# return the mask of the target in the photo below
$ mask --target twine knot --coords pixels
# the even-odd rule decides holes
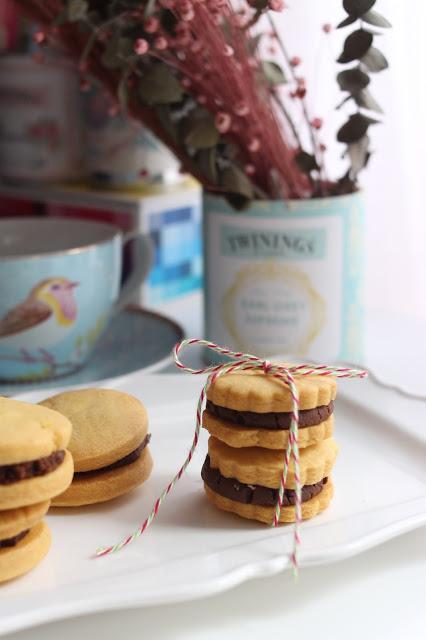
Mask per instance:
[[[262,368],[265,375],[266,375],[270,372],[272,367],[271,363],[267,360],[264,360],[262,364]]]

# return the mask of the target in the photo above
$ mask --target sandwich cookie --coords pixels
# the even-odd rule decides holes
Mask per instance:
[[[243,373],[235,373],[218,377],[208,389],[206,408],[203,414],[203,425],[212,435],[235,448],[250,447],[261,447],[269,449],[285,449],[288,442],[291,422],[292,400],[289,388],[280,380],[261,373],[248,371]],[[332,436],[334,424],[334,401],[336,397],[336,382],[332,377],[312,376],[295,378],[299,394],[299,426],[298,447],[302,448],[318,443]]]
[[[207,496],[218,508],[235,513],[243,517],[269,523],[273,521],[283,465],[283,451],[257,447],[245,448],[233,448],[214,437],[209,437],[208,454],[202,470],[202,476]],[[308,519],[323,511],[329,504],[333,495],[333,487],[330,476],[337,454],[338,448],[333,438],[329,438],[318,444],[303,448],[300,452],[299,473],[302,486],[302,519]],[[280,522],[295,522],[295,491],[294,464],[291,460],[288,471],[283,506],[280,516]]]
[[[24,531],[10,539],[0,541],[0,583],[19,576],[29,571],[39,564],[49,550],[51,542],[51,536],[50,531],[45,522],[41,521],[30,529]]]
[[[50,501],[45,501],[37,504],[3,511],[0,511],[0,548],[7,546],[7,541],[14,538],[24,532],[28,531],[38,523],[46,514],[50,505]]]
[[[0,512],[0,582],[22,575],[37,565],[46,554],[50,546],[50,534],[46,525],[41,522],[49,507],[50,502],[46,501],[37,504]]]
[[[0,510],[8,510],[44,502],[63,492],[71,482],[73,474],[73,462],[70,453],[66,450],[71,434],[71,423],[67,418],[48,408],[0,397]]]
[[[51,408],[65,415],[72,422],[73,430],[69,446],[74,460],[75,472],[72,484],[64,493],[53,500],[52,506],[73,507],[107,501],[129,492],[144,482],[150,475],[153,464],[148,445],[149,441],[147,412],[141,402],[128,394],[108,389],[85,389],[61,393],[42,402],[43,406]]]

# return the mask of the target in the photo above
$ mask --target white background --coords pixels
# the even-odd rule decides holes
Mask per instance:
[[[361,185],[365,190],[367,210],[367,265],[368,275],[367,304],[370,312],[383,314],[392,313],[413,315],[422,320],[426,319],[426,251],[424,247],[426,236],[426,209],[424,159],[426,152],[426,81],[425,74],[426,52],[426,2],[422,0],[378,0],[374,8],[388,18],[393,26],[376,39],[376,43],[389,59],[391,69],[377,74],[371,74],[371,92],[384,110],[384,124],[375,126],[370,129],[374,154],[367,169],[361,176]],[[336,24],[345,17],[341,0],[287,0],[288,7],[277,19],[291,55],[299,55],[303,62],[297,72],[306,77],[311,115],[324,118],[323,138],[330,150],[326,157],[331,174],[339,174],[339,158],[343,146],[331,143],[346,114],[334,110],[342,95],[333,77],[344,67],[333,62],[340,52],[342,40],[354,29],[354,25],[325,35],[320,27],[325,23]]]

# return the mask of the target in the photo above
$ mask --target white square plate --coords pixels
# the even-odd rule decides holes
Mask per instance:
[[[109,385],[135,395],[146,404],[150,416],[151,446],[155,464],[153,474],[147,484],[129,495],[108,504],[72,510],[53,510],[47,517],[53,536],[52,549],[44,561],[28,575],[0,587],[0,634],[83,613],[195,599],[225,590],[252,577],[272,575],[288,567],[293,531],[291,525],[274,529],[215,510],[204,498],[200,470],[206,451],[206,433],[202,438],[197,452],[187,472],[164,504],[157,519],[144,535],[120,553],[96,560],[93,555],[98,546],[117,542],[143,521],[156,498],[182,463],[192,440],[196,402],[204,380],[201,376],[132,374]],[[335,498],[327,511],[302,525],[301,566],[337,561],[360,552],[402,533],[426,523],[426,405],[379,388],[367,379],[341,382],[336,411],[336,438],[340,445],[340,452],[334,472]],[[50,393],[22,394],[22,400],[37,401]]]

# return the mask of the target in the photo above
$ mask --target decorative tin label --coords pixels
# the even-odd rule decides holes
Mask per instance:
[[[222,255],[248,258],[279,257],[295,260],[323,259],[326,251],[326,234],[324,228],[319,228],[292,230],[279,230],[275,229],[259,230],[244,229],[234,226],[222,225],[221,234],[222,239],[221,250]]]
[[[237,272],[232,286],[226,292],[223,299],[223,313],[226,326],[240,349],[248,351],[255,342],[258,349],[267,356],[284,351],[305,354],[324,325],[325,303],[322,297],[314,287],[306,273],[299,269],[291,267],[272,261],[247,265]]]
[[[355,357],[360,351],[361,318],[360,275],[361,271],[360,244],[354,245],[353,239],[360,236],[359,231],[362,210],[356,193],[353,200],[349,197],[332,199],[322,202],[309,201],[297,203],[294,210],[286,209],[284,204],[276,202],[261,206],[254,203],[248,212],[235,213],[218,198],[208,198],[205,223],[206,269],[206,337],[220,344],[265,357],[282,354],[304,356],[320,359],[327,358]]]

